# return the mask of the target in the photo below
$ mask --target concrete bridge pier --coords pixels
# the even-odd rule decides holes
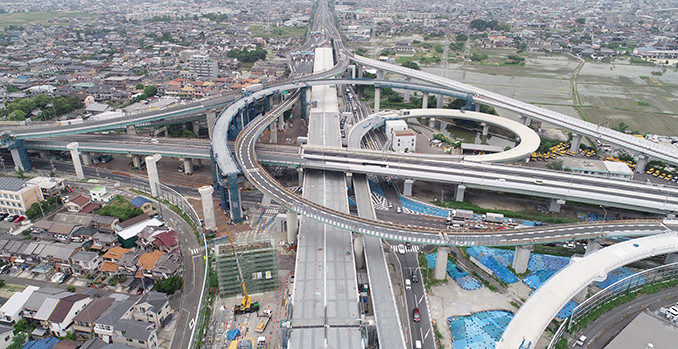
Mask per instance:
[[[446,270],[449,251],[449,247],[445,246],[439,246],[437,250],[436,259],[436,264],[434,274],[434,278],[437,280],[444,280],[447,272]]]
[[[13,161],[15,165],[15,170],[21,169],[25,171],[31,171],[32,167],[28,154],[24,145],[23,140],[19,139],[16,139],[11,142],[7,146],[10,151],[11,156]]]
[[[444,96],[440,94],[436,95],[436,108],[440,109],[443,108],[444,104]]]
[[[424,93],[422,97],[422,109],[427,109],[428,107],[428,100],[429,96],[428,93]]]
[[[282,113],[281,115],[277,117],[278,129],[278,130],[283,131],[285,130],[285,125],[284,116]]]
[[[582,135],[580,134],[573,133],[573,136],[571,144],[570,151],[574,152],[576,155],[579,151],[580,145],[581,145]]]
[[[440,120],[438,126],[439,131],[441,132],[445,132],[448,124],[447,122],[442,122],[444,121]]]
[[[519,115],[518,119],[519,119],[518,121],[524,125],[529,126],[530,122],[530,118],[527,116],[523,115]]]
[[[83,164],[88,166],[93,164],[92,159],[92,154],[87,152],[82,152],[81,155]]]
[[[73,163],[76,175],[76,177],[80,180],[85,179],[84,174],[82,166],[80,159],[78,148],[79,144],[76,142],[72,142],[67,145],[67,149],[69,149]]]
[[[363,77],[363,69],[362,65],[356,63],[356,71],[357,69],[358,78],[362,79]]]
[[[530,254],[533,249],[533,245],[520,245],[515,247],[514,260],[513,258],[512,266],[516,273],[520,274],[526,272],[529,260]]]
[[[649,160],[649,157],[643,154],[638,155],[637,164],[635,171],[637,173],[642,173],[646,170],[644,170]]]
[[[181,160],[183,160],[184,172],[186,175],[190,175],[193,174],[193,166],[192,162],[190,158],[185,158]]]
[[[428,126],[432,128],[435,128],[435,123],[436,119],[431,117],[431,118],[428,119],[428,124],[429,122]]]
[[[412,189],[414,181],[415,180],[409,179],[405,179],[404,184],[403,195],[408,196],[412,196]]]
[[[364,238],[362,234],[354,234],[353,244],[355,264],[357,269],[361,269],[365,267],[364,246]]]
[[[38,153],[40,158],[44,159],[48,157],[50,155],[50,151],[46,150],[39,150]]]
[[[345,175],[346,183],[347,187],[349,187],[349,188],[353,186],[353,177],[351,172],[347,172]]]
[[[216,111],[212,110],[208,110],[206,113],[206,118],[209,138],[211,139],[215,122],[216,122]]]
[[[665,260],[665,264],[670,264],[678,262],[678,253],[669,253],[668,255],[667,253]]]
[[[298,226],[298,215],[294,211],[288,210],[286,214],[287,222],[287,240],[289,244],[296,244],[297,240]]]
[[[408,89],[405,90],[404,102],[406,103],[410,102],[410,95],[411,91]],[[405,77],[404,81],[407,83],[409,83],[411,80],[411,78],[409,77]]]
[[[562,199],[552,198],[550,201],[548,209],[549,209],[549,212],[560,212],[561,206],[566,203],[566,201]]]
[[[380,88],[375,86],[374,103],[374,112],[379,112],[380,108],[380,98],[381,100],[380,92]]]
[[[464,195],[466,187],[462,184],[460,184],[456,186],[455,195],[455,201],[462,202],[464,201]]]
[[[349,65],[348,68],[350,72],[351,75],[350,75],[352,79],[355,79],[356,77],[356,65]]]
[[[159,176],[157,168],[157,162],[163,157],[159,154],[153,154],[155,155],[145,157],[145,161],[149,180],[149,185],[151,189],[151,195],[158,198],[158,191],[157,186],[159,182]]]
[[[212,186],[207,185],[199,188],[198,190],[200,194],[202,203],[205,229],[209,231],[216,231],[217,227],[213,199],[212,195],[214,191]]]
[[[135,125],[130,125],[126,127],[126,133],[129,135],[136,135]]]
[[[585,257],[600,250],[602,241],[601,239],[589,239],[587,243],[587,245],[586,250],[584,255]]]
[[[303,187],[304,181],[304,169],[302,168],[298,168],[298,186]]]
[[[200,122],[196,120],[192,122],[192,131],[197,135],[199,134],[200,128]]]
[[[482,136],[487,136],[489,132],[489,125],[487,123],[483,122],[481,123],[482,131]]]
[[[142,167],[141,160],[141,156],[136,155],[132,155],[132,157],[133,167],[140,168]]]
[[[270,137],[270,143],[276,144],[278,142],[277,131],[277,127],[274,120],[274,122],[269,125]]]

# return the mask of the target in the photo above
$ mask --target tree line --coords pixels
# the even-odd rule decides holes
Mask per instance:
[[[34,118],[41,121],[49,120],[56,116],[60,116],[71,112],[84,106],[83,102],[76,96],[59,96],[51,97],[44,94],[40,94],[32,98],[26,98],[18,99],[13,102],[6,104],[6,108],[0,112],[2,116],[7,116],[9,120],[17,121],[21,121],[31,116],[34,111],[40,110]]]
[[[258,60],[264,60],[267,55],[267,51],[261,48],[256,48],[255,50],[249,51],[248,48],[244,48],[243,50],[237,49],[230,50],[227,54],[228,57],[235,58],[242,62],[248,63],[255,62]]]

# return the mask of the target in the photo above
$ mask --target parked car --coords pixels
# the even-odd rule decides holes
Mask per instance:
[[[5,220],[5,221],[12,222],[19,216],[17,215],[9,215]]]
[[[8,216],[10,215],[7,213],[0,213],[0,220],[3,220]]]
[[[17,223],[22,221],[27,217],[23,216],[20,216],[16,218],[13,222]]]

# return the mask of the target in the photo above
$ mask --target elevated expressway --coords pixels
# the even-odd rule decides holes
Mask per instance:
[[[550,278],[530,296],[528,300],[520,307],[504,332],[500,340],[496,345],[496,349],[534,348],[541,335],[548,325],[567,302],[591,283],[604,280],[609,272],[625,265],[650,257],[663,254],[678,252],[678,236],[676,232],[640,238],[612,245],[582,258],[573,261]]]
[[[379,70],[398,74],[448,88],[463,93],[471,93],[475,102],[511,110],[522,115],[546,122],[572,131],[579,135],[585,135],[604,142],[617,145],[634,152],[673,164],[678,164],[678,148],[655,143],[597,125],[559,113],[523,102],[489,91],[456,81],[421,71],[415,70],[392,64],[375,60],[357,55],[349,55],[349,59],[361,65],[375,68]]]

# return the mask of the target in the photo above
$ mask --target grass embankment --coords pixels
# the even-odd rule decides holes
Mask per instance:
[[[53,20],[58,18],[81,17],[95,18],[97,15],[83,12],[14,12],[10,13],[6,13],[0,14],[0,27],[4,28],[10,25],[21,25],[31,23],[46,23],[50,20]]]

